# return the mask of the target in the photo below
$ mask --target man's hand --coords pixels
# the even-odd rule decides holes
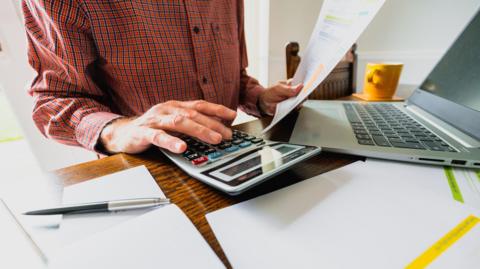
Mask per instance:
[[[263,113],[272,116],[275,112],[276,107],[278,103],[285,100],[295,96],[302,90],[303,86],[302,84],[296,85],[297,86],[292,86],[290,81],[282,81],[277,84],[267,89],[259,95],[259,107]]]
[[[181,133],[194,137],[211,144],[218,144],[224,139],[230,139],[232,135],[231,130],[224,125],[221,121],[233,121],[236,116],[236,112],[221,105],[206,102],[201,100],[188,102],[172,101],[158,104],[154,106],[144,114],[137,118],[125,118],[117,120],[106,126],[101,133],[100,140],[104,149],[111,153],[125,152],[126,153],[138,153],[143,151],[153,145],[169,150],[175,153],[181,153],[185,151],[187,147],[186,142],[170,134],[173,133]]]

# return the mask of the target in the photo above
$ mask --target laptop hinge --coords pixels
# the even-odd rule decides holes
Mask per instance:
[[[433,126],[465,147],[470,148],[480,148],[480,141],[477,140],[467,135],[461,131],[447,123],[437,118],[426,111],[417,106],[410,104],[406,105],[405,104],[405,108],[416,116],[420,118]]]

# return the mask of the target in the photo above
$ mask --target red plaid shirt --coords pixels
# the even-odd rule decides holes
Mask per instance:
[[[101,131],[106,124],[119,117],[140,115],[154,105],[169,100],[191,100],[202,99],[235,109],[239,106],[248,113],[258,115],[257,104],[258,95],[263,89],[256,80],[248,76],[245,70],[247,66],[247,57],[244,33],[243,0],[193,0],[189,1],[173,0],[24,0],[23,7],[28,38],[30,63],[37,73],[30,90],[35,99],[33,118],[41,132],[48,137],[65,144],[82,146],[94,151]]]

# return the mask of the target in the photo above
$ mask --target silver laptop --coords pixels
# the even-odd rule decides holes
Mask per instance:
[[[294,129],[290,142],[320,146],[326,151],[330,151],[370,157],[403,161],[462,167],[480,168],[480,21],[480,12],[471,21],[424,81],[405,102],[393,103],[376,103],[337,101],[307,101],[301,111]]]

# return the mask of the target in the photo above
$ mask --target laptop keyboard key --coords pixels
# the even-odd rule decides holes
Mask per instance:
[[[387,140],[384,136],[372,136],[373,139],[376,145],[386,147],[390,147],[390,145]]]
[[[423,144],[425,144],[428,148],[429,149],[433,151],[448,151],[448,149],[445,149],[440,145],[434,142],[423,142]]]
[[[392,146],[400,148],[416,149],[420,149],[424,150],[426,148],[419,143],[397,142],[391,142]]]
[[[365,134],[358,134],[356,135],[357,139],[370,139],[370,136]]]
[[[364,130],[354,130],[354,133],[357,134],[365,134],[365,135],[369,133],[367,131],[363,129]]]
[[[368,139],[369,140],[363,139],[359,140],[358,139],[358,143],[362,145],[374,145],[374,142],[372,140]]]

